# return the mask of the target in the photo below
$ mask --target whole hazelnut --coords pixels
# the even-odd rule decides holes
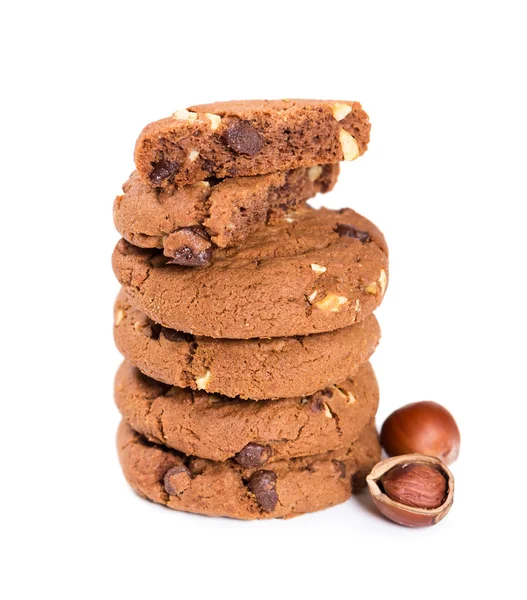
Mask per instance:
[[[439,459],[419,454],[411,454],[387,459],[378,463],[367,477],[367,484],[374,503],[381,513],[389,519],[399,524],[410,527],[417,527],[433,525],[437,523],[446,516],[452,506],[454,491],[454,479],[447,467]]]
[[[443,407],[435,402],[426,401],[409,404],[393,412],[385,421],[381,430],[381,443],[389,456],[396,456],[411,453],[417,453],[435,457],[447,464],[453,463],[458,457],[460,442],[460,432],[452,415]]]

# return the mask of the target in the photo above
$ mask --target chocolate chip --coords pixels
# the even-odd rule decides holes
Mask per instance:
[[[175,264],[185,266],[204,266],[208,264],[212,257],[212,245],[209,237],[204,228],[200,226],[193,226],[182,228],[172,233],[165,239],[163,252],[169,259],[166,264]]]
[[[339,224],[335,230],[337,234],[341,237],[345,236],[350,238],[357,239],[363,243],[370,241],[370,236],[368,232],[362,231],[357,229],[351,225],[347,224]]]
[[[149,176],[150,179],[154,185],[160,185],[163,181],[172,176],[178,173],[181,167],[179,163],[163,159],[159,161],[151,164],[153,168]]]
[[[256,155],[261,149],[264,143],[262,138],[258,132],[249,121],[236,119],[231,122],[223,135],[223,140],[234,152],[251,156]]]
[[[337,460],[332,460],[333,463],[339,473],[339,477],[343,479],[346,475],[346,466],[344,462]]]
[[[312,399],[310,407],[313,413],[317,413],[321,412],[325,409],[323,400],[319,397],[316,397]]]
[[[193,337],[192,335],[172,329],[164,327],[162,326],[161,331],[164,337],[168,340],[173,342],[177,342],[184,341],[188,342],[192,341]]]
[[[272,454],[272,448],[268,445],[261,445],[250,442],[240,452],[236,454],[235,459],[237,463],[244,467],[259,467],[264,465],[268,461]]]
[[[188,468],[184,465],[180,465],[173,467],[166,472],[164,478],[164,488],[168,494],[174,496],[182,494],[190,485],[192,477]]]
[[[276,490],[276,475],[273,471],[267,470],[259,470],[252,474],[248,481],[248,485],[250,490],[255,496],[258,503],[264,511],[271,512],[275,507],[278,500],[278,496]]]
[[[208,159],[207,159],[203,161],[202,165],[202,169],[210,173],[214,173],[216,167],[214,162]]]

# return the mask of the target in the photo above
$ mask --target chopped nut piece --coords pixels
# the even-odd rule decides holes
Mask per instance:
[[[352,110],[352,106],[342,103],[335,103],[333,106],[333,115],[336,120],[340,121],[346,117]]]
[[[367,286],[366,285],[365,292],[371,295],[377,295],[378,290],[376,282],[373,282]]]
[[[312,263],[311,265],[311,269],[315,272],[321,274],[326,272],[327,268],[321,265],[315,264],[317,263]]]
[[[179,120],[190,121],[188,122],[193,122],[197,120],[197,113],[191,112],[186,109],[182,109],[177,111],[173,113],[173,117]]]
[[[331,292],[330,292],[321,300],[315,303],[315,306],[320,309],[326,311],[334,312],[338,312],[340,306],[344,305],[348,300],[345,296],[339,296]]]
[[[316,165],[308,169],[308,176],[309,180],[313,182],[315,181],[321,176],[322,172],[322,168],[320,165]]]
[[[386,273],[384,269],[381,269],[380,274],[380,278],[379,276],[378,282],[381,288],[381,293],[384,295],[386,288],[387,282],[387,278]]]
[[[360,309],[360,301],[358,298],[355,303],[355,307],[354,308],[355,312],[358,312]]]
[[[333,418],[333,415],[327,403],[323,402],[325,416],[328,418]]]
[[[197,378],[195,381],[198,390],[206,390],[206,388],[211,378],[211,372],[207,370],[205,374],[201,377]]]
[[[350,405],[355,403],[356,402],[356,398],[355,397],[351,392],[347,391],[346,392],[347,400],[347,404]]]
[[[190,162],[194,162],[197,159],[199,155],[199,151],[194,149],[192,150],[191,150],[188,156],[188,158]]]
[[[359,156],[359,150],[358,145],[354,137],[341,127],[339,137],[342,149],[344,160],[351,161],[355,159]]]
[[[210,113],[206,113],[206,115],[209,119],[211,122],[211,130],[216,130],[219,126],[221,122],[221,117],[218,115]]]
[[[121,309],[120,308],[117,312],[115,319],[115,326],[117,326],[121,323],[125,316],[125,312]]]
[[[317,291],[316,289],[313,293],[308,296],[308,299],[311,303],[314,300],[317,295]]]

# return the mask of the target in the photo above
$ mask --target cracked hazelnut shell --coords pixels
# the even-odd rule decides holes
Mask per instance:
[[[378,463],[367,477],[367,485],[373,501],[380,512],[390,520],[407,527],[418,527],[434,525],[443,519],[448,513],[453,503],[454,491],[454,478],[446,465],[436,458],[419,454],[410,454],[386,459]],[[446,484],[442,500],[439,505],[433,508],[427,508],[405,504],[392,498],[387,494],[382,482],[383,478],[395,469],[407,465],[421,465],[435,468],[444,477]],[[414,481],[415,485],[412,491],[414,495],[419,486],[436,485],[424,479]],[[421,488],[424,497],[432,495],[438,490]],[[402,482],[397,497],[402,498],[406,497],[404,489],[405,482]]]
[[[457,459],[460,445],[460,433],[456,423],[450,412],[438,403],[430,401],[422,401],[409,404],[396,410],[387,418],[382,427],[380,437],[382,445],[389,456],[417,453],[435,457],[447,464],[451,464]]]

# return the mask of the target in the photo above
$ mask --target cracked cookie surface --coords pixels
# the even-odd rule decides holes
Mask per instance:
[[[209,262],[214,249],[240,245],[248,236],[262,226],[271,225],[290,211],[301,206],[318,192],[326,192],[332,189],[338,177],[339,166],[336,164],[303,168],[259,176],[206,181],[176,189],[163,190],[146,185],[135,171],[123,186],[123,195],[117,196],[114,203],[114,221],[117,229],[126,240],[137,246],[147,248],[162,248],[166,256],[173,259],[176,264],[188,265],[189,257],[182,251],[183,247],[193,248],[199,241],[198,252],[203,249],[202,236],[206,239],[205,249],[211,248],[200,263]],[[200,228],[202,235],[192,231],[196,226]],[[194,261],[197,253],[194,247]]]
[[[317,454],[348,446],[357,439],[366,426],[374,417],[378,406],[379,394],[376,378],[370,363],[363,365],[355,375],[336,385],[330,386],[310,396],[257,402],[250,402],[163,384],[147,377],[128,362],[124,362],[117,373],[115,381],[115,398],[117,406],[126,422],[150,441],[170,447],[186,454],[223,462],[230,458],[243,465],[247,462],[247,452],[254,463],[256,451],[262,453],[257,466],[262,466],[280,459]]]
[[[243,519],[287,518],[323,509],[343,502],[364,485],[365,478],[380,457],[380,449],[374,425],[368,425],[360,436],[349,448],[308,457],[277,461],[263,467],[244,467],[233,460],[218,462],[188,456],[149,442],[123,421],[119,427],[117,438],[118,454],[125,477],[133,489],[141,496],[173,509],[213,516],[222,516]]]
[[[173,115],[150,124],[144,128],[136,143],[134,158],[139,175],[149,185],[156,187],[180,186],[195,183],[212,176],[220,178],[258,175],[355,159],[366,151],[369,140],[370,128],[368,117],[358,102],[327,100],[270,100],[234,101],[195,106],[176,111]]]
[[[309,395],[329,385],[337,383],[354,373],[373,353],[380,338],[380,329],[374,314],[358,323],[335,331],[304,336],[281,338],[239,340],[217,339],[186,334],[162,327],[147,317],[145,313],[133,307],[126,292],[122,290],[117,298],[114,309],[114,338],[119,351],[145,374],[164,383],[198,390],[198,382],[206,378],[204,390],[230,397],[258,400]]]
[[[375,225],[351,209],[334,210],[304,207],[271,226],[260,228],[239,248],[218,249],[210,265],[196,269],[167,264],[167,260],[160,251],[137,248],[124,240],[119,241],[113,255],[113,266],[116,277],[130,295],[131,302],[159,324],[172,329],[209,337],[243,339],[306,335],[338,329],[363,320],[381,304],[388,283],[388,256],[384,237]]]

